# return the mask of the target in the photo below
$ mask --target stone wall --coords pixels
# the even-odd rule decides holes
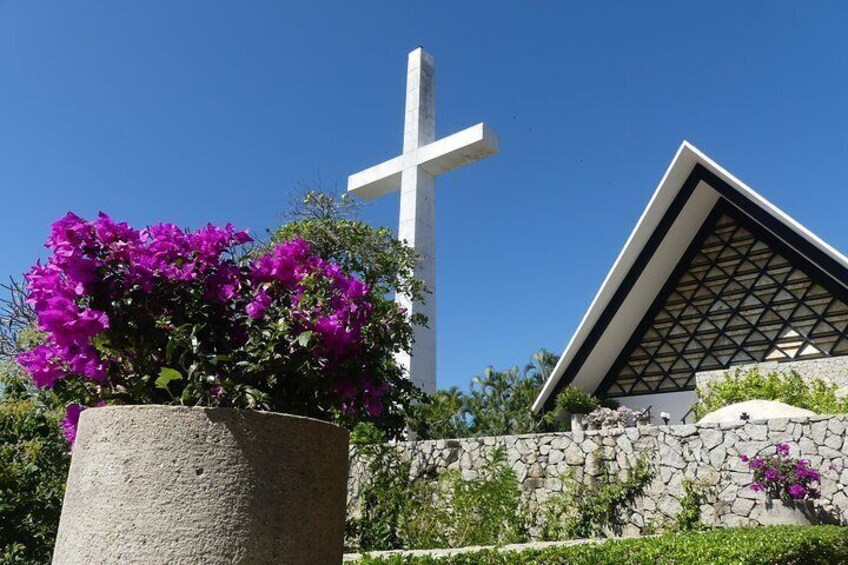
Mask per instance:
[[[637,534],[648,528],[662,527],[680,512],[684,478],[701,481],[705,486],[705,503],[701,508],[702,521],[711,525],[741,525],[757,523],[755,503],[763,497],[748,488],[753,476],[739,456],[773,455],[777,443],[789,443],[791,456],[802,456],[822,471],[821,498],[817,505],[843,523],[848,523],[848,469],[845,465],[848,444],[845,440],[848,416],[765,420],[723,424],[660,426],[566,433],[407,442],[397,445],[412,461],[411,474],[416,477],[433,476],[446,469],[458,469],[467,479],[474,479],[488,454],[498,447],[506,450],[509,464],[515,471],[531,509],[537,508],[549,496],[562,490],[562,478],[569,473],[577,480],[590,481],[600,475],[605,464],[612,473],[622,473],[632,468],[642,453],[650,459],[656,474],[646,492],[624,516],[621,528],[623,534]],[[349,483],[349,497],[354,507],[364,464],[352,450],[351,455],[351,475]],[[539,535],[537,523],[530,534]]]
[[[729,369],[731,373],[737,369],[742,373],[756,366],[763,375],[773,371],[784,374],[794,370],[805,379],[819,379],[834,383],[841,388],[848,387],[848,356],[781,362],[767,362],[742,365]],[[716,370],[696,373],[696,382],[698,387],[702,387],[710,382],[723,377],[729,371],[725,370]]]

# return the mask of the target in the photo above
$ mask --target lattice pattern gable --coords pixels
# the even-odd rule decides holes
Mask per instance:
[[[738,212],[718,208],[711,216],[712,228],[708,231],[702,230],[702,238],[684,271],[647,316],[608,375],[606,396],[618,396],[694,389],[696,372],[761,361],[801,359],[848,354],[848,306],[800,268],[764,241],[768,236]]]

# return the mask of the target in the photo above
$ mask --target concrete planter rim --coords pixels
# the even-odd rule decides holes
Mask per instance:
[[[94,410],[119,411],[128,409],[148,411],[189,412],[230,413],[251,418],[277,418],[281,417],[290,418],[325,426],[329,429],[338,429],[349,435],[348,430],[331,422],[311,417],[281,412],[229,407],[189,406],[161,404],[123,404],[121,405],[111,405],[89,408],[80,413],[80,423],[91,415]]]

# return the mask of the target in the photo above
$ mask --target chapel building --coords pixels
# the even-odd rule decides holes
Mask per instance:
[[[696,400],[695,387],[736,367],[763,365],[763,370],[796,370],[804,376],[830,379],[842,386],[848,385],[848,269],[848,259],[695,148],[684,141],[533,406],[537,412],[551,409],[560,389],[570,383],[596,395],[614,398],[626,407],[650,407],[655,422],[662,411],[670,413],[672,423],[691,420],[690,409]]]

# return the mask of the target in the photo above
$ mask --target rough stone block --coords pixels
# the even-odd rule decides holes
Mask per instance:
[[[709,450],[719,445],[723,442],[723,436],[720,430],[714,429],[700,429],[700,436],[703,442],[704,447]]]
[[[586,459],[586,455],[583,450],[579,446],[575,444],[571,444],[566,448],[564,452],[564,456],[565,460],[568,465],[582,465]]]
[[[731,509],[734,514],[747,517],[750,513],[755,504],[755,501],[750,499],[744,498],[737,498],[733,503]]]
[[[828,420],[828,430],[835,434],[841,435],[845,433],[846,428],[845,423],[840,419],[836,418],[832,418]]]
[[[758,441],[765,441],[768,435],[768,427],[764,425],[751,425],[746,430],[751,440]]]

